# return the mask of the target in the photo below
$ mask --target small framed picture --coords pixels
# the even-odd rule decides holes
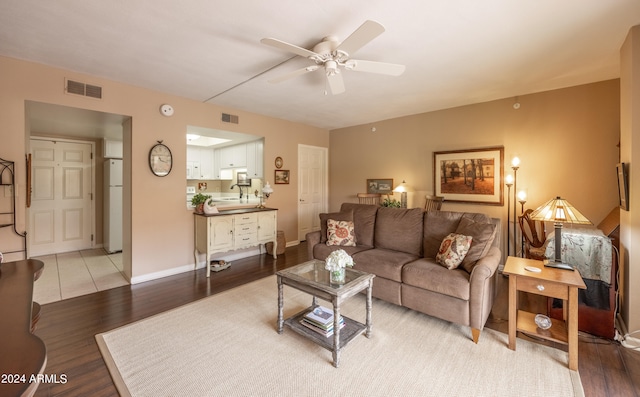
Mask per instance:
[[[247,172],[238,172],[237,175],[237,185],[240,186],[251,186],[251,179],[248,178]]]
[[[386,179],[367,179],[367,193],[391,194],[393,189],[393,178],[388,178]]]
[[[275,184],[289,184],[290,178],[290,171],[288,170],[275,170],[274,181],[275,179]]]

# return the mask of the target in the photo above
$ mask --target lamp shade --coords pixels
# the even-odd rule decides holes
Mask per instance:
[[[592,223],[572,205],[567,201],[558,196],[555,198],[550,200],[531,213],[530,217],[532,220],[553,222],[560,223],[578,224],[591,225]]]
[[[393,189],[393,192],[400,193],[404,193],[409,191],[409,187],[404,179],[401,184],[397,185],[395,189]]]

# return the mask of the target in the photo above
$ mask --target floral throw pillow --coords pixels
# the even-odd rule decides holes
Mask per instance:
[[[442,242],[437,255],[436,256],[436,262],[451,270],[457,268],[462,262],[470,248],[472,240],[472,237],[454,233],[450,233]]]
[[[351,221],[341,221],[330,219],[327,222],[327,238],[326,245],[352,246],[356,246],[356,241],[354,227],[354,223]]]

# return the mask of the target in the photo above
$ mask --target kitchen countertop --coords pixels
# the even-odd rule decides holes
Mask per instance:
[[[257,197],[251,193],[249,196],[245,195],[241,200],[237,194],[233,194],[214,192],[205,192],[207,191],[198,193],[211,196],[212,203],[220,210],[243,208],[249,208],[256,207],[261,204],[260,197]],[[187,208],[192,210],[195,208],[190,204],[190,200],[193,194],[187,194]]]
[[[203,214],[193,213],[196,215],[207,217],[219,216],[224,215],[230,215],[248,213],[256,212],[271,211],[278,210],[274,208],[262,208],[252,207],[250,208],[243,208],[223,209],[219,209],[219,213],[211,214]]]

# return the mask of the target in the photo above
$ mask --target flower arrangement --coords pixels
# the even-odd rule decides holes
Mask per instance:
[[[325,269],[329,271],[331,276],[331,281],[338,283],[344,282],[345,272],[345,267],[352,267],[354,264],[352,257],[347,254],[344,250],[340,249],[333,252],[326,258],[325,263]]]

